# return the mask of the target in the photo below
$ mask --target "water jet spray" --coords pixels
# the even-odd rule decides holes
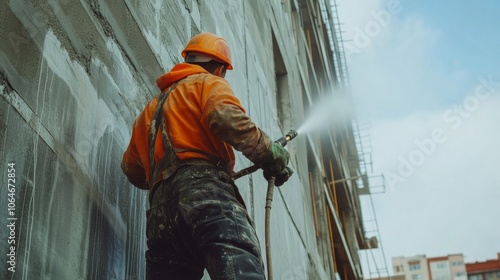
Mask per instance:
[[[335,95],[328,95],[324,96],[314,104],[316,105],[309,109],[311,112],[302,125],[297,130],[298,134],[305,134],[326,127],[344,124],[346,120],[347,120],[352,116],[353,112],[351,101],[348,95],[344,93],[340,93]]]

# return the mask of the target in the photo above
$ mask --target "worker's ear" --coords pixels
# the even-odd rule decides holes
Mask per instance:
[[[221,65],[221,66],[217,68],[214,72],[214,75],[216,75],[220,77],[225,78],[226,71],[227,69],[226,65]]]

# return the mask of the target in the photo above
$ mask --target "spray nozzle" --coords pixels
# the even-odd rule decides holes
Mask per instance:
[[[286,135],[275,141],[281,144],[284,148],[286,146],[288,142],[295,138],[298,134],[299,133],[295,130],[290,130]]]

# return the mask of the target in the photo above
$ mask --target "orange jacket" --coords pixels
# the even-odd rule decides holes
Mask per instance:
[[[184,63],[179,63],[171,71],[158,78],[157,85],[163,93],[175,82],[179,82],[166,101],[163,108],[163,119],[167,124],[168,135],[179,159],[183,160],[193,158],[209,159],[204,153],[221,160],[228,165],[231,172],[234,166],[234,155],[232,147],[240,151],[252,161],[257,162],[263,158],[273,142],[245,115],[245,111],[224,78],[210,74],[200,66]],[[148,189],[148,183],[151,178],[148,141],[151,122],[158,103],[158,96],[149,102],[134,122],[130,143],[123,156],[121,168],[132,184],[141,189]],[[165,154],[161,135],[158,133],[155,144],[155,162],[157,163]],[[152,178],[157,182],[162,178]]]

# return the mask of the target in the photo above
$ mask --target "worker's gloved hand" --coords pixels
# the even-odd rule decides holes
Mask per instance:
[[[291,169],[287,167],[289,160],[289,154],[287,150],[279,143],[273,142],[267,156],[265,158],[261,163],[261,166],[264,172],[264,178],[268,179],[274,176],[276,179],[275,185],[280,186],[284,184],[293,173]]]
[[[289,167],[285,167],[283,170],[276,174],[272,174],[270,173],[266,170],[264,170],[264,177],[268,180],[272,177],[274,176],[275,178],[275,186],[282,186],[293,174],[293,170],[290,168]]]

